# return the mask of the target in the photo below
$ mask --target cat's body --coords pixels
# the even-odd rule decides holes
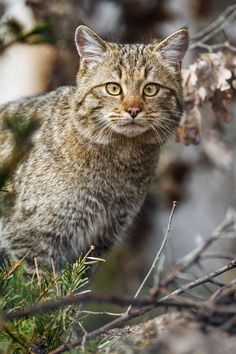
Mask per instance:
[[[0,250],[16,260],[25,256],[29,266],[33,266],[35,256],[39,263],[50,267],[52,259],[58,271],[69,262],[73,262],[81,252],[86,252],[93,244],[98,255],[125,235],[141,207],[158,160],[160,146],[175,126],[180,114],[181,106],[180,72],[175,69],[166,70],[166,80],[170,79],[168,89],[162,89],[158,103],[153,106],[153,96],[146,92],[147,96],[140,94],[140,86],[144,91],[149,82],[157,81],[156,77],[165,69],[165,64],[153,69],[153,60],[148,60],[148,46],[122,46],[107,44],[89,30],[81,25],[77,38],[77,48],[83,60],[78,75],[78,86],[61,88],[51,93],[10,103],[0,109],[0,116],[10,116],[16,114],[37,120],[40,126],[33,136],[33,145],[29,152],[19,164],[11,180],[15,196],[14,205],[10,213],[0,219]],[[4,134],[6,142],[10,133],[0,124],[0,139]],[[153,121],[162,115],[159,131]],[[106,65],[101,66],[100,57],[106,58]],[[149,84],[148,91],[156,88]],[[154,110],[155,106],[159,106],[159,113]],[[106,51],[113,50],[113,56]],[[186,36],[187,30],[181,31]],[[164,79],[160,77],[159,82]]]

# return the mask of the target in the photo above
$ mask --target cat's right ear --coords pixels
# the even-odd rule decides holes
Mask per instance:
[[[180,70],[181,66],[181,63],[186,52],[188,47],[189,41],[188,29],[187,27],[183,27],[175,32],[159,43],[154,46],[154,51],[160,53],[160,54],[167,64],[171,67],[175,68],[175,70]]]
[[[75,41],[76,47],[84,65],[91,67],[95,65],[100,62],[101,62],[101,58],[108,48],[108,46],[106,42],[99,37],[96,33],[86,26],[82,25],[81,25],[76,29],[75,36]]]

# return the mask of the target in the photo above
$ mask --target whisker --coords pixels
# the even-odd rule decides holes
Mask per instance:
[[[159,131],[156,131],[155,127],[153,127],[150,123],[150,127],[154,133],[157,138],[158,144],[161,145],[162,145],[162,141],[160,136],[158,132]]]
[[[173,134],[174,130],[172,129],[167,129],[166,127],[162,126],[159,127],[162,135],[165,135],[163,136],[167,139]]]
[[[175,129],[175,127],[172,127],[167,125],[162,122],[158,121],[154,121],[156,122],[151,122],[153,123],[155,128],[160,131],[161,135],[165,135],[164,136],[167,140],[171,134],[172,135]]]
[[[101,138],[103,141],[103,142],[107,141],[105,140],[110,137],[111,133],[111,123],[109,122],[102,122],[104,123],[102,129],[100,130]]]
[[[155,127],[159,129],[160,129],[161,133],[165,135],[167,137],[169,137],[169,135],[172,135],[174,131],[174,129],[172,129],[172,128],[161,125],[156,125]]]
[[[146,117],[146,119],[150,119],[159,120],[171,121],[171,122],[175,121],[175,119],[171,118],[170,118],[163,116],[158,115],[152,116],[150,116],[150,115]],[[174,117],[178,118],[182,116],[182,114],[178,115],[177,117],[177,115]]]

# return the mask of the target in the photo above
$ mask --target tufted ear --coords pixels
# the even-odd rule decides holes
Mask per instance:
[[[101,61],[101,56],[105,53],[108,48],[108,44],[97,35],[96,33],[86,26],[82,25],[81,25],[76,29],[75,36],[75,43],[79,54],[85,64],[91,67],[92,66]]]
[[[176,70],[180,69],[181,63],[186,52],[188,48],[189,42],[188,28],[181,28],[156,45],[155,44],[154,50],[159,52],[168,65],[173,66]]]

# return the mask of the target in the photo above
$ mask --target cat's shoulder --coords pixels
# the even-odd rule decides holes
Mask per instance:
[[[38,112],[43,111],[45,112],[45,109],[50,109],[50,107],[55,107],[60,106],[67,105],[68,101],[75,91],[75,87],[71,86],[63,86],[47,93],[41,93],[37,95],[33,96],[25,97],[0,105],[0,117],[13,115],[17,114],[22,115],[26,117]]]
[[[56,111],[58,114],[64,110],[68,110],[70,106],[70,101],[75,91],[75,88],[71,86],[65,86],[50,92],[41,94],[35,96],[25,97],[0,105],[0,164],[8,158],[10,154],[16,138],[24,131],[27,133],[28,129],[32,131],[50,121]]]

